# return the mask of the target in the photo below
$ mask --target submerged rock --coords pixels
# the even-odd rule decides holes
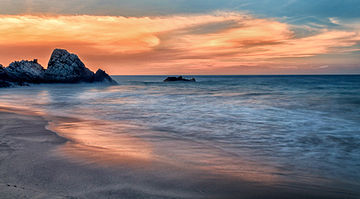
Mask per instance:
[[[52,54],[48,64],[48,67],[45,73],[47,80],[51,82],[67,83],[88,82],[94,82],[94,73],[85,67],[84,63],[79,59],[77,55],[69,53],[67,50],[61,49],[55,49]]]
[[[166,82],[170,82],[179,81],[192,82],[196,82],[195,78],[188,79],[184,78],[181,76],[177,77],[168,77],[163,81]]]

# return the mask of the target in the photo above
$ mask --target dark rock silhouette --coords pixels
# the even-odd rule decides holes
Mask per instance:
[[[7,72],[3,66],[3,65],[0,64],[0,80],[4,81],[8,81],[9,79],[8,73]]]
[[[94,81],[97,82],[106,82],[114,84],[118,83],[112,79],[104,70],[98,69],[94,76]]]
[[[48,64],[48,68],[45,69],[39,64],[37,58],[32,61],[25,61],[27,60],[13,62],[6,68],[0,65],[0,87],[7,87],[19,85],[21,86],[29,84],[26,83],[73,83],[86,82],[90,83],[95,82],[102,82],[114,84],[117,84],[106,72],[100,69],[95,74],[87,68],[77,55],[69,53],[69,52],[63,49],[55,49],[52,54]]]
[[[48,64],[48,67],[45,73],[46,79],[52,82],[66,83],[89,82],[94,82],[94,73],[85,67],[84,63],[79,59],[77,55],[69,53],[69,52],[63,49],[55,49],[52,54]]]
[[[195,78],[188,79],[184,78],[181,76],[177,77],[168,77],[163,81],[165,82],[169,82],[182,81],[185,82],[183,81],[188,82],[196,82]]]
[[[0,88],[4,88],[13,86],[14,85],[10,83],[10,82],[2,80],[0,80]]]
[[[40,83],[44,81],[45,76],[45,70],[41,65],[37,63],[37,60],[32,61],[28,61],[24,60],[19,62],[18,61],[12,62],[6,69],[8,76],[12,78],[14,82],[23,82]]]
[[[18,85],[23,86],[28,85],[22,81],[21,81],[15,77],[11,76],[8,72],[7,69],[0,64],[0,88],[3,87],[10,87]]]

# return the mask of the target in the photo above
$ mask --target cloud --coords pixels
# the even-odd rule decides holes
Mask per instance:
[[[329,21],[334,24],[339,25],[340,25],[340,23],[339,19],[335,18],[336,17],[333,17],[329,18]]]
[[[244,14],[231,12],[219,12],[211,14],[162,16],[158,17],[137,17],[93,16],[86,15],[72,16],[46,16],[24,15],[0,15],[0,59],[9,62],[15,58],[20,58],[28,53],[32,56],[39,57],[41,62],[45,63],[52,49],[56,47],[65,48],[77,53],[83,58],[87,64],[96,68],[99,64],[112,74],[123,74],[206,73],[228,68],[236,69],[240,72],[245,68],[252,67],[252,71],[257,71],[271,70],[268,68],[290,68],[286,65],[294,66],[288,59],[312,57],[332,53],[350,53],[356,50],[355,46],[360,40],[358,31],[348,31],[319,29],[316,34],[299,38],[289,24],[271,19],[263,19]],[[299,63],[294,68],[301,68]]]
[[[330,67],[327,65],[323,65],[318,67],[320,69],[324,69]]]

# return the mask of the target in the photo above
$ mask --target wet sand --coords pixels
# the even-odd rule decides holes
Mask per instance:
[[[121,162],[115,165],[101,165],[96,162],[81,160],[75,161],[64,156],[59,153],[63,147],[70,143],[75,144],[73,140],[66,139],[45,128],[49,123],[43,117],[29,112],[0,108],[0,198],[124,198],[217,198],[221,199],[244,198],[356,198],[357,196],[346,193],[332,192],[328,190],[321,192],[315,188],[309,187],[305,189],[294,184],[287,187],[279,187],[250,182],[236,178],[226,177],[201,171],[177,167],[173,165],[150,160],[131,165]],[[78,150],[86,150],[86,146],[79,146]]]

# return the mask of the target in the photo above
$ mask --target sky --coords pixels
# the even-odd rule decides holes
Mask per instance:
[[[46,67],[53,48],[63,48],[78,55],[91,70],[101,68],[113,75],[223,75],[252,74],[360,74],[360,0],[202,0],[62,0],[0,0],[0,64],[7,66],[13,61],[17,60],[38,58],[40,63]]]

